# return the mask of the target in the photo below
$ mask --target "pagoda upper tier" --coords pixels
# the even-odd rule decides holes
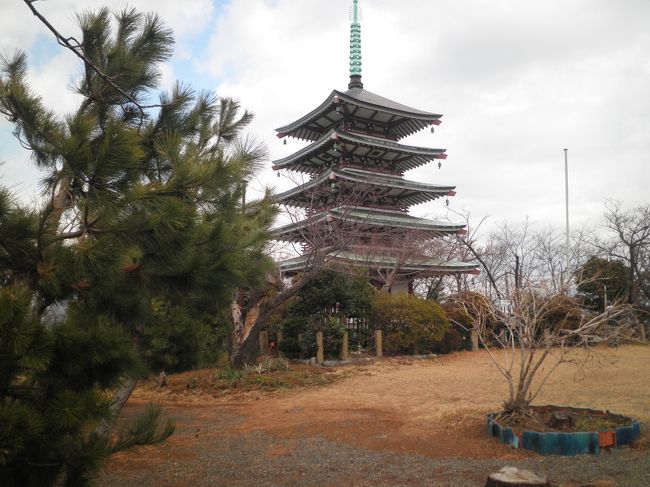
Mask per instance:
[[[310,174],[317,174],[330,167],[351,167],[361,169],[370,168],[375,171],[401,175],[406,171],[427,164],[433,159],[446,159],[445,149],[426,148],[400,144],[392,140],[373,135],[368,135],[347,131],[340,128],[332,128],[316,141],[286,158],[274,161],[273,170],[285,169]]]
[[[431,125],[439,125],[442,115],[423,111],[401,104],[375,94],[360,87],[354,87],[344,92],[334,90],[321,105],[293,123],[276,129],[279,138],[287,136],[310,141],[317,141],[333,129],[342,127],[346,130],[393,140],[399,140],[417,132]]]

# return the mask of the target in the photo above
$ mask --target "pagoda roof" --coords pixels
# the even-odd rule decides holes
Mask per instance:
[[[317,229],[324,223],[338,221],[351,225],[357,225],[365,234],[372,235],[372,228],[376,231],[383,229],[420,231],[429,232],[436,235],[449,234],[459,234],[465,232],[463,224],[456,224],[412,216],[399,211],[378,209],[355,206],[342,205],[321,212],[306,219],[273,229],[274,238],[281,241],[294,242],[302,242],[306,240],[306,232],[310,227]]]
[[[330,169],[308,182],[276,196],[276,200],[290,206],[309,208],[313,205],[314,194],[309,192],[325,184],[343,181],[355,184],[360,183],[371,187],[358,195],[364,202],[368,200],[373,189],[384,198],[395,198],[395,202],[399,202],[407,206],[416,205],[442,197],[455,195],[455,186],[436,185],[403,179],[399,176],[351,168],[343,168],[339,169]],[[326,188],[328,195],[331,189]]]
[[[457,274],[465,273],[476,274],[480,273],[478,264],[470,262],[450,261],[424,256],[414,256],[403,259],[389,253],[381,253],[373,254],[369,252],[365,253],[354,249],[328,252],[327,261],[374,269],[399,268],[399,273],[424,276],[428,275]],[[284,260],[280,264],[281,271],[288,274],[295,274],[305,269],[311,264],[312,256],[308,254]]]
[[[275,161],[273,166],[274,170],[287,169],[313,174],[320,172],[322,168],[337,162],[342,153],[333,146],[337,144],[342,145],[341,149],[346,153],[348,157],[354,156],[368,159],[368,164],[378,165],[379,161],[389,164],[393,171],[402,172],[427,164],[433,159],[446,159],[446,149],[427,148],[402,144],[383,138],[336,129],[332,129],[316,141],[291,155]]]
[[[301,118],[285,126],[276,129],[279,137],[289,136],[301,139],[315,141],[334,127],[344,121],[346,114],[354,119],[367,121],[375,125],[385,127],[387,132],[399,139],[415,133],[432,124],[439,125],[442,115],[416,109],[396,102],[373,93],[362,88],[355,87],[343,92],[334,89],[322,104]],[[351,110],[347,109],[347,103],[356,108]]]

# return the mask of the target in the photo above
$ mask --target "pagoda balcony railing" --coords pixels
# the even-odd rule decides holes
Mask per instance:
[[[408,207],[404,205],[392,203],[384,204],[372,202],[368,202],[367,199],[359,198],[351,198],[349,199],[342,198],[338,199],[333,199],[326,204],[321,204],[312,206],[304,210],[305,219],[312,217],[325,211],[346,206],[362,208],[370,210],[375,210],[396,212],[404,214],[408,214]]]
[[[399,138],[389,132],[389,127],[375,123],[371,129],[364,120],[357,120],[361,124],[366,126],[361,128],[359,125],[355,125],[354,122],[347,121],[339,125],[341,129],[351,133],[355,133],[361,135],[368,135],[384,139],[395,142],[399,140]],[[385,130],[379,131],[373,130],[373,128],[377,127],[380,126]]]

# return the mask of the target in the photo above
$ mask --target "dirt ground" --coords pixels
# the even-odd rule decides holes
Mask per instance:
[[[327,385],[270,393],[216,396],[185,387],[213,371],[194,372],[170,378],[168,391],[156,392],[150,387],[140,387],[127,407],[126,416],[135,414],[151,399],[163,404],[167,413],[177,420],[177,432],[163,444],[137,448],[115,455],[104,471],[99,483],[103,486],[188,485],[278,486],[343,485],[357,486],[374,485],[483,485],[487,474],[505,465],[516,465],[545,473],[559,485],[650,486],[650,441],[645,437],[636,448],[624,448],[594,457],[542,457],[534,453],[512,449],[485,434],[485,413],[497,411],[508,389],[486,352],[466,352],[424,360],[388,359],[370,364],[343,367],[331,372],[341,377]],[[580,374],[573,365],[562,365],[547,383],[535,404],[553,404],[606,409],[650,423],[650,348],[637,346],[600,349]]]

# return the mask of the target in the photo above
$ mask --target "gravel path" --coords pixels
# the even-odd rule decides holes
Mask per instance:
[[[495,442],[495,458],[472,459],[456,458],[432,458],[418,454],[378,451],[334,441],[318,436],[299,438],[282,438],[260,431],[241,434],[235,433],[245,419],[226,409],[217,412],[194,411],[190,408],[180,415],[177,432],[166,444],[139,448],[120,454],[111,462],[100,479],[99,487],[140,487],[153,486],[170,487],[193,486],[274,487],[287,486],[304,487],[323,486],[340,487],[483,486],[487,475],[508,464],[546,474],[558,485],[607,487],[611,486],[650,487],[650,450],[625,448],[609,451],[597,456],[557,457],[532,456],[522,459],[502,459],[503,446]],[[650,434],[645,426],[642,434]]]

